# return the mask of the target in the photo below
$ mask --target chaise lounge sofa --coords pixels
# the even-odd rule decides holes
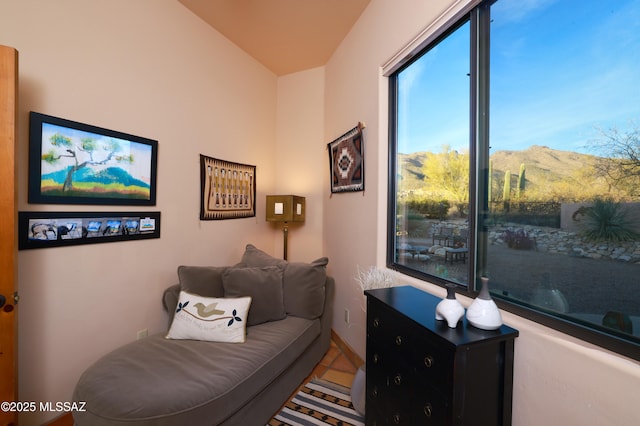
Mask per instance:
[[[329,348],[335,283],[326,273],[327,258],[322,258],[310,263],[287,262],[275,258],[248,244],[239,265],[227,267],[181,266],[177,269],[180,283],[166,289],[163,298],[164,307],[169,313],[171,326],[168,332],[147,337],[124,346],[106,355],[91,366],[81,376],[74,391],[74,401],[86,401],[86,412],[74,412],[74,421],[78,426],[125,425],[265,425],[310,373]]]

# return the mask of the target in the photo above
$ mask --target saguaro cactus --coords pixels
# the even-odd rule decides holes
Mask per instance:
[[[511,174],[510,170],[506,170],[505,173],[504,185],[503,190],[503,201],[508,202],[510,199],[511,186],[510,183],[511,178]]]
[[[491,210],[492,200],[492,196],[493,166],[493,162],[490,158],[489,160],[488,179],[487,187],[488,191],[487,193],[489,209]]]
[[[503,204],[504,210],[508,212],[510,208],[510,195],[511,187],[510,183],[511,177],[511,173],[508,169],[506,172],[505,170],[505,177],[503,191]]]
[[[517,195],[519,199],[524,192],[525,190],[525,165],[523,162],[520,166],[520,169],[518,177],[517,188]]]

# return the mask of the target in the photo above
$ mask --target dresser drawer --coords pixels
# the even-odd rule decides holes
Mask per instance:
[[[406,362],[413,359],[415,356],[413,352],[425,334],[424,330],[417,325],[413,325],[402,315],[384,305],[377,304],[373,303],[369,308],[370,313],[367,318],[367,336],[368,340],[380,353],[397,358],[403,358]]]
[[[440,393],[432,390],[425,391],[423,396],[416,398],[415,404],[411,407],[410,416],[414,425],[429,425],[440,426],[448,423],[447,421],[449,414],[449,404]]]
[[[374,347],[367,355],[367,384],[375,384],[379,390],[385,392],[389,389],[393,395],[402,395],[411,393],[413,389],[413,385],[417,383],[416,380],[417,376],[413,367],[405,358],[399,358],[383,353],[380,356]]]
[[[413,397],[414,385],[411,381],[412,376],[407,368],[403,369],[394,368],[390,374],[385,369],[380,366],[367,367],[367,380],[366,384],[367,394],[367,406],[366,410],[367,424],[390,425],[411,425],[410,420],[411,402]]]
[[[368,389],[366,412],[366,425],[428,425],[439,426],[448,424],[450,414],[449,405],[437,392],[429,391],[418,391],[423,396],[417,396],[415,392],[399,392],[392,387],[379,386],[373,383]],[[415,384],[416,389],[420,389],[419,384]]]
[[[428,385],[448,396],[452,379],[454,354],[441,347],[439,347],[433,343],[426,337],[416,342],[412,346],[408,361],[415,367],[416,380],[420,382]]]
[[[367,315],[367,338],[387,344],[395,344],[395,337],[403,330],[405,326],[401,317],[396,311],[390,309],[386,306],[375,300],[368,302]],[[399,343],[402,343],[400,339]]]

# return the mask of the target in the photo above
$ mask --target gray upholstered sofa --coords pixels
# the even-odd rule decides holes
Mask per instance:
[[[329,348],[335,284],[332,278],[326,275],[327,258],[308,263],[286,262],[272,257],[248,244],[240,264],[230,267],[205,267],[183,266],[178,268],[180,283],[165,289],[163,303],[170,315],[170,332],[154,335],[126,345],[106,355],[91,366],[80,377],[73,396],[75,401],[86,401],[86,412],[74,412],[74,420],[79,426],[125,425],[265,425],[311,372]],[[252,298],[247,318],[234,309],[227,324],[247,322],[243,343],[225,343],[182,338],[167,338],[174,330],[179,314],[193,322],[197,311],[187,312],[194,304],[189,305],[186,297],[191,295],[232,300],[248,296]],[[226,325],[227,320],[217,323]]]

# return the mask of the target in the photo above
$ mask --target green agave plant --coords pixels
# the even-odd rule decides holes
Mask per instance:
[[[632,241],[640,238],[640,234],[634,231],[632,227],[632,222],[627,219],[625,211],[622,208],[621,204],[609,198],[598,198],[594,200],[594,205],[585,212],[589,229],[584,232],[584,236],[589,240],[594,241],[611,241],[615,242],[626,241]]]

